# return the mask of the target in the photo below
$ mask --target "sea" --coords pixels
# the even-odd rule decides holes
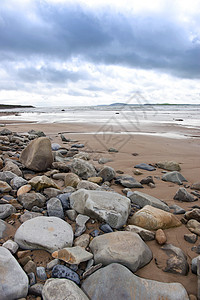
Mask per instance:
[[[200,105],[127,105],[120,104],[116,105],[83,106],[49,107],[22,108],[2,109],[0,112],[8,112],[8,115],[0,116],[0,120],[6,120],[18,123],[20,121],[26,121],[34,123],[68,123],[93,124],[98,125],[105,133],[105,131],[109,132],[109,128],[115,128],[116,133],[123,133],[127,132],[137,134],[145,133],[154,135],[162,133],[166,136],[169,135],[177,138],[180,136],[200,138]]]

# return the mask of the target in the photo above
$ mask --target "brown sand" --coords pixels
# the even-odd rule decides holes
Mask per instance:
[[[140,163],[148,163],[153,164],[159,161],[166,160],[172,160],[181,164],[181,172],[188,181],[188,186],[195,182],[200,181],[200,159],[199,155],[200,149],[200,138],[176,139],[155,136],[139,135],[132,135],[131,137],[127,135],[104,135],[86,134],[99,130],[98,126],[85,124],[31,124],[25,123],[23,124],[10,124],[5,127],[16,132],[26,132],[31,129],[44,131],[47,136],[51,137],[53,142],[57,142],[67,148],[67,143],[63,144],[58,133],[64,132],[65,137],[73,139],[85,144],[83,151],[90,151],[94,160],[94,164],[99,168],[101,167],[96,160],[101,157],[108,157],[114,160],[106,164],[112,167],[116,170],[120,170],[127,174],[133,175],[138,181],[147,176],[152,174],[157,188],[151,188],[146,186],[141,191],[165,201],[170,205],[176,204],[188,211],[194,205],[200,205],[200,200],[192,203],[183,203],[172,200],[179,186],[172,183],[164,182],[156,177],[162,178],[162,169],[157,169],[153,172],[143,171],[143,175],[135,176],[133,173],[135,164]],[[160,259],[163,255],[161,248],[155,241],[146,242],[153,252],[153,260],[146,266],[136,272],[137,275],[141,277],[166,282],[181,282],[189,294],[197,295],[197,276],[189,272],[187,276],[172,274],[164,272],[155,265],[155,258]],[[191,264],[191,259],[197,256],[195,252],[191,251],[191,247],[199,245],[199,240],[194,244],[190,244],[184,240],[184,234],[189,232],[185,225],[180,226],[182,227],[165,230],[167,238],[167,242],[181,248],[187,256],[189,265]],[[108,153],[107,149],[111,147],[120,148],[119,153]],[[122,193],[122,187],[113,184],[112,186],[117,192]],[[137,153],[137,156],[133,156],[132,153]],[[181,220],[182,215],[177,217]],[[165,132],[169,129],[165,127]],[[195,134],[199,134],[196,130]],[[185,130],[181,128],[182,132]]]

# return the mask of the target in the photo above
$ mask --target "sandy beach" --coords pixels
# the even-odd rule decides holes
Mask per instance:
[[[166,202],[169,206],[174,204],[178,205],[187,211],[192,209],[193,204],[200,206],[200,199],[194,203],[188,202],[179,202],[172,199],[179,188],[177,184],[161,181],[163,169],[158,168],[154,171],[148,171],[142,170],[142,175],[133,175],[135,165],[141,163],[145,163],[153,165],[160,161],[175,161],[179,163],[181,167],[181,173],[188,181],[186,185],[189,187],[194,183],[200,181],[200,159],[199,155],[200,149],[200,138],[195,137],[185,138],[167,138],[161,134],[159,136],[143,134],[127,134],[114,133],[105,134],[106,132],[101,133],[101,129],[98,125],[82,124],[62,124],[58,123],[52,124],[40,124],[20,123],[14,124],[5,121],[6,127],[14,132],[23,133],[27,132],[32,129],[42,131],[50,138],[52,142],[58,143],[63,147],[68,148],[68,143],[62,143],[60,136],[60,132],[69,138],[85,144],[84,151],[91,153],[91,161],[97,168],[101,168],[97,161],[101,157],[110,158],[114,161],[105,164],[112,167],[117,171],[119,170],[134,177],[139,181],[143,178],[152,175],[155,183],[155,189],[145,185],[141,192],[146,193]],[[151,262],[136,272],[136,275],[145,278],[165,282],[181,282],[189,294],[197,295],[197,276],[190,271],[186,276],[164,272],[156,265],[155,260],[162,260],[163,252],[155,240],[147,242],[153,254],[153,258]],[[195,244],[188,243],[184,238],[184,234],[191,232],[183,225],[179,227],[164,230],[167,238],[167,243],[175,246],[181,248],[186,255],[189,265],[191,265],[191,260],[198,255],[191,248],[200,244],[198,239]],[[123,194],[121,186],[113,183],[111,186],[116,192]],[[118,149],[119,153],[109,153],[108,149],[112,147]],[[163,127],[159,132],[168,131],[168,127]],[[178,129],[170,127],[172,132]],[[176,215],[180,220],[183,215]],[[184,128],[181,128],[181,133],[184,133]],[[193,135],[198,135],[197,129]],[[185,129],[185,134],[187,134],[188,129]],[[153,127],[152,131],[157,131]],[[131,189],[133,191],[140,189]]]

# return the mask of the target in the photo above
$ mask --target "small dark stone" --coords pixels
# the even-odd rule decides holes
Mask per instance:
[[[31,286],[35,284],[36,284],[36,278],[34,272],[32,272],[28,274],[29,281],[29,285]]]
[[[83,148],[84,146],[84,144],[74,144],[70,147],[73,148]]]
[[[198,237],[196,234],[185,234],[184,237],[185,240],[190,243],[195,243],[197,241]]]
[[[136,153],[132,153],[133,156],[138,156],[140,154]]]
[[[113,232],[113,230],[110,226],[109,224],[103,224],[100,226],[100,230],[101,230],[105,233]]]
[[[136,168],[143,169],[148,171],[152,171],[156,170],[156,168],[150,165],[145,163],[140,163],[142,164],[138,164],[133,167]]]
[[[69,268],[65,266],[61,265],[57,265],[53,267],[52,273],[52,277],[55,278],[65,278],[73,281],[77,284],[79,285],[80,283],[80,279],[77,273],[72,270]]]
[[[70,202],[69,198],[71,194],[72,193],[63,193],[65,194],[61,194],[56,197],[61,201],[61,202],[63,209],[66,210],[70,209]]]
[[[149,177],[144,178],[139,182],[142,184],[147,184],[151,183],[155,184],[154,180],[153,182],[153,177],[151,176],[147,176]]]
[[[100,232],[100,231],[96,229],[91,232],[90,233],[91,236],[94,237],[98,236]]]
[[[43,286],[43,284],[37,283],[35,284],[30,287],[29,288],[28,293],[32,295],[39,296],[43,295],[42,294]]]

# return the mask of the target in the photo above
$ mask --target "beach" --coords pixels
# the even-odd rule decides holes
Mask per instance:
[[[199,155],[200,149],[200,133],[198,128],[188,128],[176,125],[168,124],[159,125],[154,124],[150,125],[145,125],[139,130],[125,129],[119,124],[107,127],[106,124],[76,123],[34,123],[15,121],[1,120],[1,124],[4,124],[7,129],[20,134],[28,132],[29,130],[42,131],[49,137],[52,143],[58,143],[61,147],[69,149],[71,144],[62,141],[61,133],[67,138],[85,145],[81,150],[90,154],[90,162],[98,169],[103,167],[97,162],[101,157],[111,159],[104,165],[112,167],[118,173],[127,174],[134,177],[138,182],[148,176],[152,176],[155,184],[154,189],[144,183],[143,189],[132,188],[131,191],[140,191],[164,201],[169,207],[175,204],[187,211],[191,210],[194,205],[200,206],[200,200],[193,202],[181,202],[173,199],[180,186],[175,183],[162,181],[163,169],[156,167],[155,171],[140,170],[142,175],[134,175],[135,165],[145,163],[154,166],[161,161],[175,161],[181,166],[181,174],[188,180],[184,184],[187,188],[188,193],[193,191],[189,187],[195,183],[200,181],[200,159]],[[153,258],[150,263],[138,270],[135,274],[142,278],[154,280],[162,282],[179,282],[184,286],[188,294],[197,296],[197,275],[193,274],[190,267],[187,275],[175,274],[168,272],[162,270],[163,249],[155,240],[145,242],[153,253]],[[167,243],[179,248],[185,253],[189,267],[193,258],[198,256],[194,249],[199,245],[199,238],[193,245],[184,239],[184,234],[192,233],[188,229],[184,223],[181,226],[164,230],[167,239]],[[110,186],[114,191],[123,195],[123,187],[112,180]],[[182,213],[175,216],[180,220],[184,217]],[[115,149],[119,152],[109,152],[110,147]],[[86,225],[87,229],[86,233],[90,233],[91,227]],[[98,224],[94,224],[93,228],[98,228]],[[42,250],[43,259],[45,262],[45,256]],[[37,254],[35,260],[38,261]],[[172,208],[169,212],[173,212]]]

